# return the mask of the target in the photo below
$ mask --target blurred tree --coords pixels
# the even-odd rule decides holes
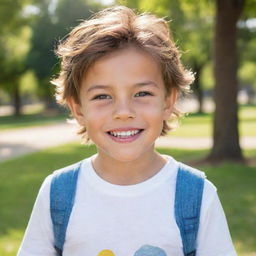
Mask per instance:
[[[216,19],[214,47],[214,65],[215,87],[215,102],[216,108],[214,117],[213,142],[213,146],[208,158],[210,161],[218,161],[228,159],[238,161],[242,161],[243,157],[239,142],[238,121],[238,108],[237,97],[238,89],[237,70],[238,66],[237,47],[237,21],[241,18],[244,7],[248,10],[247,16],[248,14],[249,16],[256,7],[256,1],[254,0],[247,1],[243,0],[216,0]]]
[[[243,160],[243,156],[241,150],[239,142],[238,124],[237,109],[238,111],[237,94],[238,90],[237,73],[238,62],[237,53],[237,22],[242,16],[243,9],[246,8],[242,19],[247,20],[253,16],[255,19],[256,0],[215,0],[216,14],[215,22],[214,55],[215,98],[215,102],[216,108],[214,118],[214,133],[213,135],[214,145],[207,159],[216,161],[226,159]],[[162,15],[165,15],[174,19],[173,25],[173,30],[175,34],[179,33],[180,43],[182,47],[186,46],[192,53],[191,59],[192,67],[197,73],[196,81],[194,86],[197,88],[202,66],[207,63],[208,57],[204,58],[204,54],[211,48],[204,47],[209,44],[206,40],[210,33],[205,33],[211,26],[213,19],[211,13],[213,1],[199,1],[195,4],[192,0],[175,1],[163,0],[155,1],[137,0],[139,1],[132,0],[132,6],[147,10],[153,11]],[[208,28],[204,29],[204,24],[208,24]]]
[[[26,69],[25,62],[25,57],[28,51],[29,45],[29,29],[26,25],[28,20],[23,11],[25,5],[30,1],[14,0],[12,1],[4,0],[0,2],[0,36],[0,67],[1,71],[0,76],[0,85],[1,89],[7,92],[13,98],[14,110],[14,115],[20,115],[21,111],[21,100],[19,84],[19,80],[21,75]]]
[[[164,16],[172,20],[170,24],[173,37],[178,39],[176,43],[180,48],[181,52],[183,52],[182,59],[192,70],[195,74],[195,80],[192,86],[192,89],[197,97],[198,101],[198,112],[203,113],[203,91],[201,81],[201,76],[202,70],[210,58],[212,32],[211,28],[213,23],[213,15],[214,11],[213,4],[206,1],[200,1],[195,4],[194,1],[188,0],[179,1],[161,0],[153,0],[149,1],[145,0],[132,0],[130,1],[121,1],[119,2],[124,3],[130,7],[138,9],[142,11],[151,11],[162,17]]]
[[[198,100],[199,105],[198,109],[198,113],[203,113],[203,92],[205,88],[202,84],[202,73],[203,69],[210,60],[212,44],[212,39],[213,35],[212,30],[213,20],[213,15],[214,9],[212,3],[205,1],[201,1],[194,5],[194,1],[186,0],[180,2],[184,15],[184,21],[182,22],[181,35],[182,40],[180,43],[181,49],[185,49],[187,53],[183,55],[183,60],[191,67],[193,72],[195,72],[195,80],[192,85],[192,89],[196,95]]]
[[[27,64],[30,69],[34,70],[36,76],[39,82],[39,96],[44,99],[47,107],[50,108],[55,105],[51,95],[53,94],[50,86],[49,79],[53,72],[53,69],[56,62],[53,51],[54,42],[55,38],[58,34],[53,22],[53,18],[50,13],[49,10],[50,1],[44,0],[37,5],[40,11],[38,15],[36,15],[31,25],[32,29],[31,45],[31,49],[27,57]]]
[[[256,19],[250,19],[244,20],[239,22],[238,41],[239,56],[240,62],[240,66],[238,74],[239,79],[240,87],[247,91],[248,97],[248,102],[246,103],[252,104],[255,102],[256,86],[256,79],[255,75],[256,65]],[[255,18],[256,16],[256,10],[255,12]]]
[[[46,108],[50,109],[58,107],[54,99],[54,89],[50,82],[52,75],[56,73],[59,68],[57,59],[54,54],[54,49],[58,40],[68,33],[70,28],[78,24],[80,20],[88,18],[91,14],[90,9],[93,9],[93,6],[87,4],[85,0],[78,0],[74,1],[68,0],[59,0],[57,1],[44,0],[36,2],[38,7],[39,7],[40,11],[33,24],[32,27],[33,32],[31,41],[32,47],[27,59],[28,66],[33,69],[39,81],[40,93],[46,104]]]
[[[0,32],[1,36],[5,33],[12,31],[10,30],[14,31],[19,27],[23,25],[26,20],[24,16],[22,16],[22,12],[21,12],[23,8],[28,2],[29,1],[17,0],[11,0],[13,1],[5,0],[1,0],[0,3],[0,24],[1,24],[0,28]]]
[[[255,99],[256,81],[255,71],[256,69],[256,63],[254,62],[248,61],[244,61],[242,64],[241,68],[239,70],[239,76],[240,84],[240,88],[247,92],[247,96],[248,98],[246,103],[251,105],[255,104]]]

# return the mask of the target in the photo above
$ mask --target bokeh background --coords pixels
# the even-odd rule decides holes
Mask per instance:
[[[119,4],[125,5],[142,12],[151,12],[168,20],[172,35],[182,54],[181,58],[186,67],[195,72],[195,81],[192,86],[192,93],[179,99],[178,105],[186,114],[179,122],[179,127],[157,142],[157,150],[200,168],[217,187],[229,224],[232,237],[239,255],[248,256],[256,256],[256,0],[130,0],[125,1],[101,0],[0,0],[0,219],[0,256],[12,256],[16,254],[27,224],[37,192],[44,178],[54,170],[84,158],[96,152],[95,145],[81,145],[75,133],[76,124],[66,124],[66,119],[70,117],[68,110],[57,105],[54,98],[54,86],[49,82],[59,71],[59,62],[54,53],[57,44],[74,27],[98,11],[108,6]]]

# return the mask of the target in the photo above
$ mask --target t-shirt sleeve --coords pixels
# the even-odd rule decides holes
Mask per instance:
[[[52,225],[50,215],[50,204],[49,202],[50,186],[52,175],[51,175],[46,178],[41,187],[34,205],[30,219],[22,242],[18,252],[17,256],[55,256],[56,252],[54,248],[54,238],[52,229]]]
[[[220,201],[218,196],[216,187],[210,182],[206,179],[202,203],[201,216],[198,234],[198,238],[197,243],[198,243],[197,256],[235,256],[237,255],[232,242],[226,218]]]

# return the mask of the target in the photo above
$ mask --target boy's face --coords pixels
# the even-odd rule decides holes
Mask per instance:
[[[73,113],[79,124],[86,127],[88,136],[96,145],[98,149],[98,153],[115,159],[119,161],[131,161],[137,159],[145,154],[149,156],[154,152],[154,142],[160,136],[163,126],[163,121],[169,118],[173,108],[176,98],[175,90],[169,97],[165,97],[165,89],[159,64],[147,53],[134,47],[130,47],[125,49],[116,51],[101,58],[92,65],[84,76],[81,86],[80,95],[81,105],[77,104],[72,100],[69,101],[69,105]]]

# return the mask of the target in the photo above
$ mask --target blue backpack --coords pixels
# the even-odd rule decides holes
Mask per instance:
[[[177,175],[175,201],[175,216],[176,222],[179,228],[182,240],[184,256],[196,256],[196,241],[199,225],[201,204],[205,177],[204,173],[179,162],[179,167]],[[50,210],[53,227],[55,248],[59,256],[61,256],[65,240],[66,232],[75,197],[77,180],[79,173],[82,161],[66,167],[55,172],[51,183],[50,196]]]

